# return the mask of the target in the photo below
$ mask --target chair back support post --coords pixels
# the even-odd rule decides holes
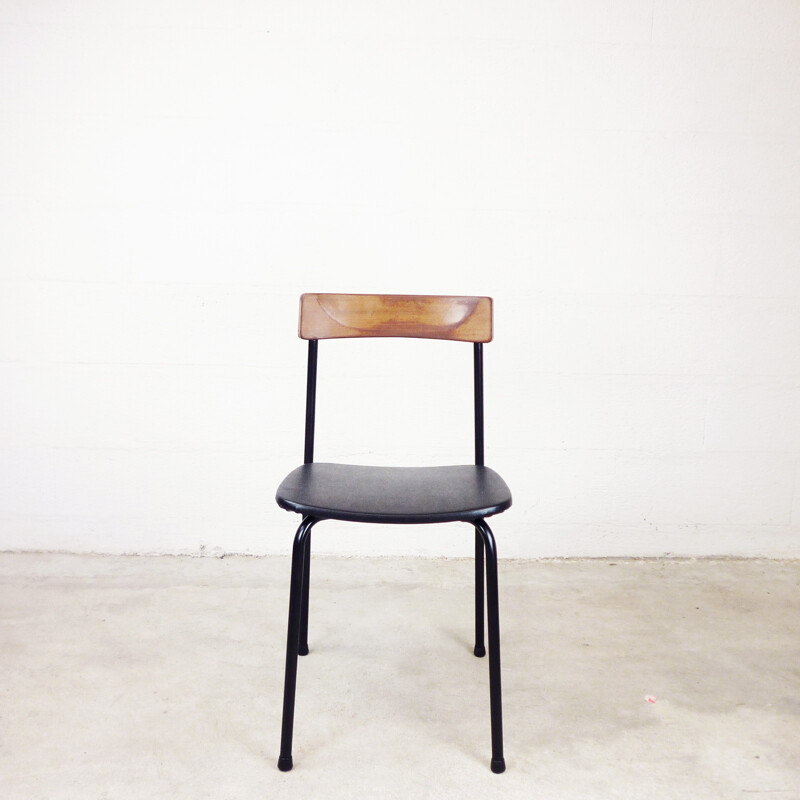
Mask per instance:
[[[315,338],[308,341],[308,354],[307,377],[305,434],[305,440],[304,463],[309,464],[313,462],[314,452],[316,387],[318,342]]]
[[[477,342],[473,344],[474,350],[474,413],[475,435],[475,465],[484,467],[484,414],[483,391],[483,360],[482,343]]]

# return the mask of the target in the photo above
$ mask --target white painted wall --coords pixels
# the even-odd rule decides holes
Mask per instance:
[[[538,0],[359,2],[4,0],[0,10],[0,548],[122,552],[286,552],[297,519],[273,505],[275,485],[301,458],[304,343],[295,337],[297,299],[302,290],[488,294],[495,296],[496,341],[487,348],[487,458],[512,485],[516,505],[495,524],[501,555],[755,554],[800,556],[800,4],[794,0]],[[318,459],[370,463],[459,463],[470,460],[470,348],[452,342],[331,342],[321,344]],[[468,527],[381,529],[330,524],[314,534],[317,548],[331,552],[470,554],[473,542]]]

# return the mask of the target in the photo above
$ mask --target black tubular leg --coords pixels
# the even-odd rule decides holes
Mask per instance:
[[[490,528],[484,520],[478,520],[475,524],[476,530],[480,532],[485,547],[486,565],[489,656],[490,696],[491,720],[492,750],[491,770],[496,773],[502,773],[505,769],[503,751],[501,672],[500,649],[497,562],[496,544]]]
[[[482,537],[476,527],[475,534],[475,639],[474,656],[483,657],[486,653],[484,638],[484,546]]]
[[[310,585],[311,536],[310,527],[305,537],[303,584],[303,588],[301,600],[301,609],[299,643],[298,654],[304,656],[309,653],[308,640],[309,595]]]
[[[287,640],[281,746],[278,767],[282,772],[292,770],[292,745],[298,652],[300,636],[301,606],[303,591],[304,564],[306,552],[306,540],[311,528],[317,520],[311,517],[304,517],[295,535],[292,554],[291,580]]]

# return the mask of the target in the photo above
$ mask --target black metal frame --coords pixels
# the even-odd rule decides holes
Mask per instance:
[[[492,749],[491,770],[501,774],[505,769],[503,749],[501,673],[497,561],[496,545],[492,531],[484,519],[476,519],[473,524],[475,529],[475,638],[474,655],[481,658],[487,654],[484,638],[484,605],[488,616],[490,703]],[[284,772],[292,769],[292,744],[298,655],[308,655],[308,625],[311,548],[311,529],[321,518],[304,516],[293,542],[287,640],[281,746],[278,767]],[[304,463],[313,463],[314,447],[318,340],[309,340],[308,347]],[[474,343],[474,425],[476,466],[484,466],[483,352],[481,343]],[[484,572],[485,576],[486,596],[484,604]]]

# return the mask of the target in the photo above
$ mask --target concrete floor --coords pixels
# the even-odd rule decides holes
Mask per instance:
[[[286,558],[180,558],[0,554],[0,797],[9,800],[203,798],[598,798],[800,798],[800,561],[501,561],[501,617],[507,773],[491,774],[487,660],[471,656],[472,566],[469,560],[315,558],[312,569],[311,655],[300,660],[293,772],[277,771],[289,566]]]

